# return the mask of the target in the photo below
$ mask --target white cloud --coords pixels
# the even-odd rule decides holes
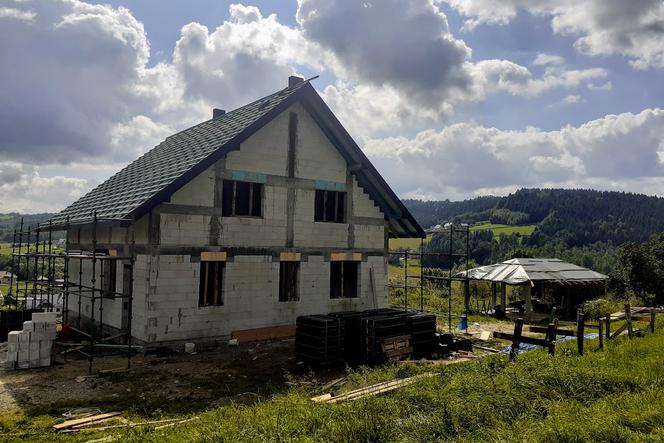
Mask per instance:
[[[569,95],[565,97],[564,97],[562,101],[566,104],[575,104],[580,102],[581,100],[581,96],[577,95]]]
[[[564,0],[553,1],[539,0],[503,0],[499,2],[491,0],[444,0],[466,18],[465,29],[470,30],[481,24],[490,24],[505,25],[515,18],[519,10],[524,10],[536,15],[550,17],[552,28],[555,33],[577,37],[575,46],[579,52],[591,55],[623,55],[630,59],[630,63],[637,69],[664,68],[664,3],[660,0],[610,1],[604,0],[586,0],[582,1]]]
[[[27,213],[48,212],[62,209],[62,202],[77,199],[90,189],[90,185],[87,180],[71,177],[58,176],[50,177],[42,177],[37,167],[29,166],[14,162],[0,162],[0,208]]]
[[[478,89],[478,96],[483,97],[490,92],[506,92],[512,95],[530,97],[536,96],[555,88],[574,88],[593,79],[604,78],[608,75],[605,69],[599,68],[594,68],[579,70],[566,70],[556,67],[548,67],[540,78],[534,78],[529,70],[525,67],[506,60],[487,60],[476,63],[473,68],[476,85]]]
[[[451,125],[440,131],[430,130],[420,132],[413,138],[398,137],[369,140],[365,146],[365,152],[401,196],[433,198],[461,198],[527,186],[545,187],[549,186],[578,187],[590,185],[602,189],[628,189],[642,192],[638,184],[649,182],[648,190],[664,195],[664,164],[659,160],[664,152],[664,109],[649,109],[636,114],[609,115],[577,127],[567,126],[555,131],[544,131],[534,128],[521,131],[507,131],[465,123]],[[623,183],[630,183],[633,188],[623,188]]]
[[[602,84],[588,83],[587,87],[591,90],[598,91],[609,91],[613,90],[613,85],[611,81],[608,81]]]
[[[539,53],[536,57],[533,62],[534,65],[544,66],[549,65],[560,65],[564,64],[564,58],[560,56],[541,53]]]
[[[4,18],[13,19],[30,22],[34,20],[36,15],[33,11],[14,8],[4,7],[0,7],[0,19]]]

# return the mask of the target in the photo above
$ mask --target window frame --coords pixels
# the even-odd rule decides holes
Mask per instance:
[[[359,298],[360,294],[360,261],[342,260],[330,262],[330,300],[353,299]],[[346,284],[346,275],[354,273],[355,284],[351,286]],[[352,287],[351,295],[347,295],[346,291],[347,291],[349,287]],[[355,266],[354,270],[350,272],[350,266]],[[335,271],[335,267],[339,267],[339,269]],[[338,277],[334,275],[338,273]],[[335,285],[335,281],[339,282]]]
[[[279,280],[279,290],[278,299],[279,303],[296,302],[300,301],[300,261],[280,261]],[[294,279],[294,287],[287,286],[287,281]],[[294,272],[294,277],[287,276],[290,272]]]
[[[221,194],[222,198],[222,217],[234,217],[257,218],[263,218],[263,205],[265,190],[264,183],[240,180],[228,179],[222,179],[222,190]],[[248,208],[247,214],[237,214],[238,183],[239,184],[248,186],[248,196],[247,200]],[[255,196],[257,190],[260,191],[260,197],[258,200]],[[230,194],[227,191],[228,184],[232,186]],[[230,197],[230,208],[227,198]]]
[[[111,299],[116,298],[117,280],[117,259],[101,259],[101,270],[102,282],[101,293],[104,298]]]
[[[322,189],[316,189],[314,199],[314,222],[319,223],[337,223],[344,224],[347,220],[347,191],[341,191]],[[334,197],[334,205],[332,208],[328,207],[331,197]],[[322,214],[319,214],[319,204],[322,211]]]
[[[201,260],[200,264],[198,308],[208,308],[223,307],[225,304],[225,293],[224,288],[226,268],[225,261],[211,260]],[[209,290],[210,276],[211,269],[218,274],[216,279],[212,276],[213,280],[217,285],[217,291],[213,288]]]

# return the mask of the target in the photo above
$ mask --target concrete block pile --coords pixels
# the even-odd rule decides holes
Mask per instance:
[[[4,368],[8,370],[47,367],[51,365],[51,355],[53,343],[56,337],[56,313],[45,313],[32,313],[32,321],[24,321],[22,331],[11,331],[8,335],[8,348],[7,357]]]

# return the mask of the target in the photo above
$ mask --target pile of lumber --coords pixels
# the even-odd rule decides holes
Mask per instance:
[[[314,402],[323,403],[335,403],[345,401],[352,401],[371,396],[379,395],[410,385],[421,379],[435,376],[437,373],[426,373],[411,377],[384,382],[357,389],[344,394],[336,395],[329,393],[319,396],[311,398]]]

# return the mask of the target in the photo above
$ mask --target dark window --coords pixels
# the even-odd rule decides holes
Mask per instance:
[[[114,298],[116,289],[116,259],[101,259],[102,267],[102,295],[107,298]]]
[[[330,298],[334,299],[341,298],[354,298],[358,297],[358,276],[359,262],[349,261],[331,261],[330,288]]]
[[[293,261],[284,261],[280,263],[280,275],[279,298],[279,302],[294,301],[299,301],[299,262]]]
[[[319,222],[328,222],[345,223],[345,201],[346,193],[338,191],[316,190],[315,199],[315,212],[314,221]]]
[[[262,198],[263,186],[261,183],[257,183],[229,180],[223,180],[222,201],[222,216],[249,216],[262,217]]]
[[[223,278],[225,263],[221,261],[202,261],[200,268],[199,304],[199,307],[212,306],[223,306]]]

